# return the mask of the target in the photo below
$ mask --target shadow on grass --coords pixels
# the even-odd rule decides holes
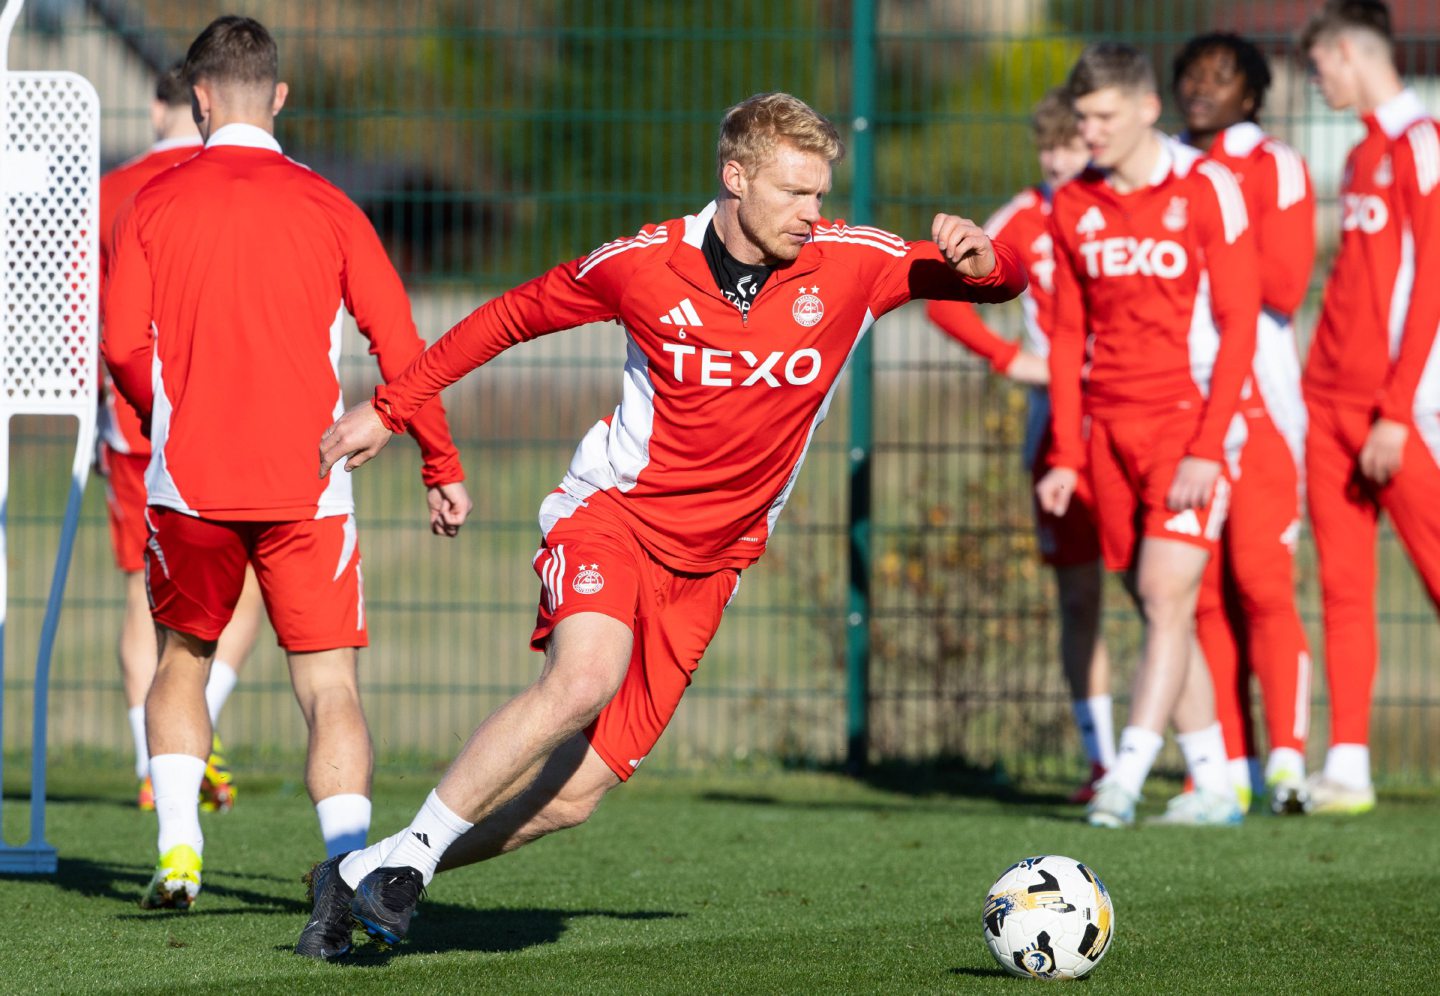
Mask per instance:
[[[356,930],[354,953],[335,963],[356,968],[383,964],[395,957],[410,954],[454,952],[500,953],[517,951],[558,941],[572,920],[585,917],[601,917],[622,921],[647,921],[684,918],[686,913],[654,910],[624,911],[590,909],[512,908],[482,909],[427,901],[419,908],[408,938],[399,947],[387,948],[367,943],[363,931]]]
[[[825,773],[846,775],[858,783],[892,794],[910,797],[944,796],[994,800],[1008,804],[1044,807],[1067,806],[1066,793],[1049,790],[1025,791],[1014,783],[1001,767],[975,765],[955,758],[923,762],[890,761],[869,766],[858,774],[841,765],[821,766],[810,770]],[[913,804],[854,800],[814,800],[794,801],[763,793],[733,793],[716,791],[701,793],[699,797],[705,801],[820,809],[875,811],[913,810]]]
[[[1011,974],[998,967],[977,968],[976,967],[953,967],[948,970],[948,974],[952,976],[963,976],[984,978],[989,977],[1006,977]]]
[[[118,919],[151,919],[170,915],[165,911],[145,911],[138,908],[139,899],[153,871],[153,866],[133,863],[107,862],[61,856],[55,875],[47,880],[59,888],[87,898],[113,900],[134,905],[135,911],[116,914]],[[288,880],[282,876],[221,873],[205,879],[202,895],[194,910],[183,913],[190,917],[265,914],[306,915],[311,906],[297,898],[286,898],[236,885],[237,880],[283,882]],[[235,908],[207,909],[205,899],[223,898],[238,904]],[[0,881],[35,881],[35,876],[0,875]]]

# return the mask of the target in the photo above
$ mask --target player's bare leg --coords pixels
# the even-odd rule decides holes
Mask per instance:
[[[1055,568],[1060,612],[1060,648],[1062,667],[1070,694],[1073,711],[1091,767],[1090,779],[1069,798],[1071,802],[1084,803],[1093,797],[1094,785],[1113,764],[1115,752],[1108,652],[1101,631],[1103,569],[1099,560],[1088,563]]]
[[[236,789],[218,733],[219,716],[258,637],[264,606],[258,582],[253,567],[247,566],[240,596],[230,620],[220,635],[205,692],[207,706],[213,731],[211,748],[201,788],[201,808],[205,811],[229,811],[235,804]]]
[[[1134,804],[1163,743],[1163,732],[1171,718],[1176,720],[1189,769],[1208,801],[1211,792],[1223,789],[1229,796],[1223,746],[1211,751],[1220,733],[1214,721],[1213,688],[1198,689],[1198,683],[1208,682],[1208,675],[1194,673],[1204,665],[1194,638],[1194,613],[1201,580],[1209,554],[1202,548],[1178,541],[1147,536],[1141,543],[1130,588],[1145,621],[1145,639],[1142,660],[1135,676],[1129,725],[1122,731],[1116,764],[1091,804],[1090,822],[1104,826],[1123,826],[1133,822]],[[1188,689],[1194,698],[1180,705]]]
[[[541,675],[532,685],[494,712],[475,731],[408,828],[378,844],[317,869],[335,895],[355,889],[351,910],[370,935],[392,944],[404,936],[420,894],[451,847],[473,833],[446,867],[483,860],[585,819],[618,779],[587,744],[582,732],[615,695],[629,667],[634,638],[630,627],[607,615],[587,611],[562,619],[551,634]],[[315,911],[297,949],[307,948],[307,934],[335,933],[326,918],[339,907],[318,894]]]
[[[318,652],[288,654],[291,682],[309,731],[305,783],[316,809],[329,858],[363,847],[371,818],[370,789],[373,764],[372,745],[360,699],[357,672],[357,651],[352,647]]]
[[[211,744],[211,726],[203,695],[216,642],[178,632],[157,624],[158,665],[146,699],[146,726],[159,829],[158,842],[160,860],[141,903],[146,908],[165,907],[188,908],[200,890],[200,858],[203,851],[203,838],[198,821],[198,794]]]
[[[134,741],[136,778],[140,785],[138,802],[141,809],[154,809],[153,791],[149,779],[149,756],[145,723],[145,701],[155,674],[157,655],[155,629],[151,618],[143,570],[125,573],[125,609],[118,645],[118,653],[128,717]]]

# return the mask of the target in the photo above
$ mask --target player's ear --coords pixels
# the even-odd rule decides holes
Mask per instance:
[[[276,84],[271,110],[272,117],[279,114],[288,96],[288,84],[282,81]]]
[[[205,134],[207,121],[210,116],[212,108],[212,97],[207,83],[198,80],[191,86],[191,103],[192,117],[197,126]]]
[[[723,186],[730,195],[738,198],[744,196],[748,186],[748,179],[743,165],[739,161],[731,159],[725,163],[721,171],[721,177]]]
[[[1151,91],[1146,91],[1141,94],[1140,98],[1142,119],[1148,127],[1154,127],[1158,122],[1162,112],[1162,104],[1158,93]]]

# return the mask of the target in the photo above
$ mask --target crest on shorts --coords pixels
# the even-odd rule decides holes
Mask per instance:
[[[584,595],[594,595],[603,589],[605,580],[598,568],[599,564],[585,565],[580,563],[572,583],[573,589],[578,593]]]
[[[1188,211],[1187,199],[1178,196],[1172,198],[1162,218],[1162,223],[1167,230],[1178,231],[1184,229],[1187,223]]]
[[[808,288],[802,285],[799,289],[799,295],[792,306],[792,315],[798,324],[807,328],[815,326],[822,320],[824,313],[824,307],[823,302],[818,295],[819,289],[815,284]]]

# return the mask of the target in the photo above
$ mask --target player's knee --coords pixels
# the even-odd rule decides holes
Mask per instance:
[[[566,793],[558,797],[547,806],[545,812],[546,820],[553,832],[574,827],[587,821],[596,810],[605,793],[602,789],[593,792],[579,793]]]
[[[566,725],[578,729],[589,723],[613,697],[624,675],[624,669],[618,671],[598,661],[558,670],[545,683],[546,691],[556,712],[567,720]]]

